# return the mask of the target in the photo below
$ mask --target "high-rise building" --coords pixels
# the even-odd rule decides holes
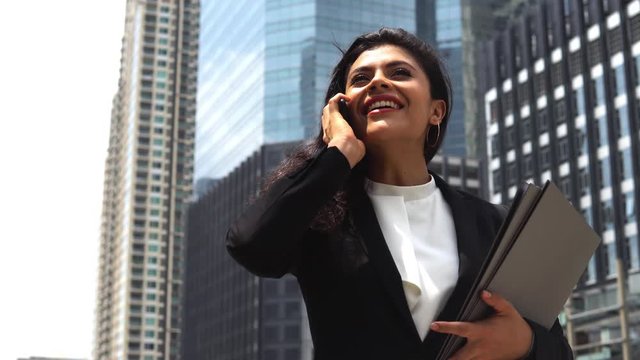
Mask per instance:
[[[463,109],[464,129],[467,156],[484,160],[486,138],[484,127],[485,122],[484,115],[484,88],[480,85],[485,83],[485,76],[484,69],[480,68],[484,54],[480,45],[485,41],[492,39],[496,34],[504,30],[511,19],[519,15],[527,4],[534,4],[536,0],[461,0],[462,22],[462,76],[462,92],[457,97],[464,99]]]
[[[113,102],[109,145],[105,169],[95,330],[94,359],[121,360],[179,359],[180,348],[183,235],[182,223],[185,205],[192,192],[193,145],[194,141],[199,5],[197,0],[160,1],[148,0],[128,0],[126,6],[125,34],[123,38],[119,87]]]
[[[638,0],[542,0],[531,6],[498,37],[488,43],[484,65],[487,76],[485,96],[489,182],[490,195],[494,202],[508,202],[516,193],[518,184],[526,180],[541,183],[551,178],[557,184],[603,240],[572,295],[567,307],[567,334],[578,359],[635,359],[640,357],[640,247],[638,241],[640,186],[640,5]]]
[[[289,360],[312,360],[312,346],[307,316],[296,278],[290,275],[277,279],[257,278],[245,270],[228,255],[224,244],[227,231],[232,222],[240,215],[247,204],[257,193],[264,178],[284,157],[294,144],[289,142],[263,146],[229,174],[218,181],[189,208],[187,223],[187,235],[183,356],[184,360],[207,359],[249,360],[256,359]],[[479,163],[474,160],[436,155],[430,163],[430,170],[435,171],[454,187],[477,195],[481,187],[478,178]]]
[[[447,127],[447,133],[440,151],[445,154],[459,156],[466,156],[466,149],[464,115],[464,106],[465,100],[463,96],[464,70],[462,61],[463,55],[462,37],[463,33],[463,25],[462,0],[429,0],[424,2],[417,0],[416,20],[419,27],[416,34],[422,35],[424,40],[428,42],[438,50],[446,65],[451,81],[453,97],[451,113]]]
[[[195,179],[218,178],[226,175],[264,144],[301,140],[317,134],[326,89],[332,68],[339,59],[340,53],[334,43],[345,49],[358,34],[379,29],[383,26],[404,28],[411,33],[415,31],[415,0],[377,1],[301,0],[219,1],[203,0],[202,5],[197,124]]]
[[[478,44],[491,38],[497,33],[504,29],[509,19],[519,12],[523,5],[534,0],[416,0],[416,34],[438,50],[448,69],[452,84],[453,106],[447,129],[447,134],[441,150],[443,154],[481,158],[483,148],[479,148],[483,141],[482,135],[483,115],[479,100],[478,84],[483,80],[478,78],[477,60],[482,54],[478,52]]]

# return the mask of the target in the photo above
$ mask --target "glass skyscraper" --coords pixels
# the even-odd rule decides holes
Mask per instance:
[[[195,179],[224,177],[263,144],[304,139],[317,134],[324,95],[331,69],[338,60],[340,53],[334,43],[344,48],[359,34],[377,29],[383,26],[404,28],[415,33],[415,0],[390,1],[286,0],[246,1],[206,1],[202,1],[199,71]]]
[[[444,59],[448,69],[452,84],[453,100],[453,105],[447,128],[447,133],[441,151],[446,154],[464,156],[466,152],[464,113],[463,78],[463,72],[462,21],[461,0],[436,0],[435,4],[436,44],[438,50]]]
[[[263,143],[265,80],[265,1],[243,0],[208,1],[204,0],[201,4],[201,18],[198,85],[196,127],[195,179],[218,178],[226,174],[255,151]]]

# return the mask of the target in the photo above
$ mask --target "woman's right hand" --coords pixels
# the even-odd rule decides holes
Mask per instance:
[[[331,98],[323,109],[322,116],[323,140],[329,147],[336,146],[347,159],[352,169],[365,155],[365,146],[363,142],[356,137],[354,130],[344,118],[340,112],[338,103],[340,99],[350,100],[344,94],[338,93]]]

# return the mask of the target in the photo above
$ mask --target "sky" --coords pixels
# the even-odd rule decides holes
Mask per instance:
[[[91,359],[94,313],[97,284],[98,252],[104,164],[107,154],[111,101],[117,89],[121,41],[124,29],[125,0],[93,1],[71,0],[32,0],[28,1],[5,1],[0,14],[0,163],[0,360],[10,360],[33,356],[79,358]]]

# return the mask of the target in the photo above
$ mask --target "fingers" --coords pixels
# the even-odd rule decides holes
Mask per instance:
[[[341,93],[339,93],[330,98],[327,104],[323,109],[322,116],[323,140],[327,144],[331,141],[334,136],[336,131],[338,131],[345,126],[349,126],[344,118],[341,114],[339,110],[338,101],[343,98],[348,101],[350,100],[347,96]],[[335,121],[342,121],[342,124],[335,126]]]
[[[467,338],[474,337],[477,330],[475,324],[468,322],[442,322],[440,321],[432,323],[430,329],[437,332],[451,334],[458,336]]]
[[[511,303],[504,298],[498,294],[494,293],[484,290],[481,295],[482,300],[488,305],[494,309],[498,314],[506,314],[514,312],[515,310]]]

